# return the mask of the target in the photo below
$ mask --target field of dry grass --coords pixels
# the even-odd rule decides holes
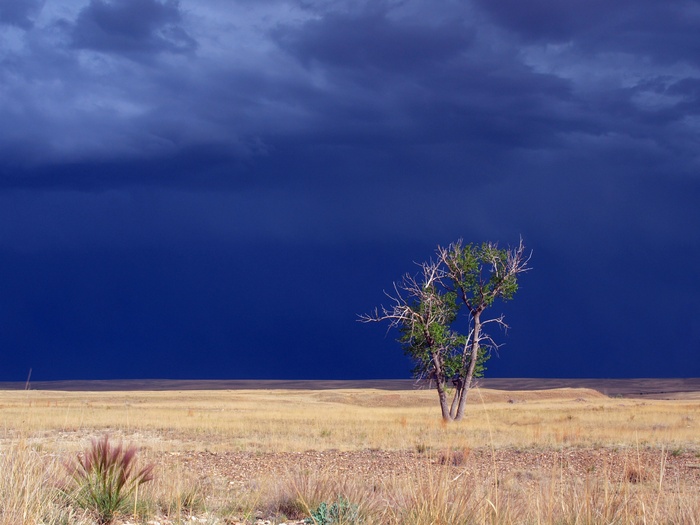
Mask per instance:
[[[62,464],[103,433],[139,445],[141,460],[155,462],[158,475],[141,497],[149,503],[135,516],[124,516],[123,523],[188,523],[194,519],[211,523],[255,522],[256,517],[278,523],[305,518],[321,501],[331,502],[342,496],[355,505],[367,524],[561,523],[697,523],[700,510],[700,402],[686,390],[671,399],[608,397],[591,388],[555,388],[544,390],[510,390],[478,389],[471,392],[465,421],[448,425],[441,421],[434,391],[368,388],[268,389],[253,390],[208,390],[102,391],[0,390],[0,502],[0,524],[35,523],[91,523],[91,517],[54,501],[50,490],[64,474]]]

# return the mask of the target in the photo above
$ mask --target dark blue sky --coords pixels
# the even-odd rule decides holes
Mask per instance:
[[[384,301],[383,291],[441,244],[457,240],[516,244],[520,236],[535,253],[515,300],[492,311],[505,314],[512,330],[495,338],[505,346],[488,367],[492,377],[700,377],[700,5],[697,1],[499,0],[430,1],[152,0],[4,0],[0,5],[0,380],[37,380],[94,378],[406,378],[411,367],[384,326],[357,324],[356,317]]]

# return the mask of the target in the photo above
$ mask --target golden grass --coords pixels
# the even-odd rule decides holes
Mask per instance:
[[[405,449],[423,445],[440,448],[459,447],[522,447],[663,445],[667,447],[697,447],[700,427],[700,403],[696,401],[669,401],[608,398],[593,390],[579,389],[515,392],[476,390],[472,392],[464,422],[446,425],[439,419],[436,397],[433,391],[385,391],[368,389],[324,391],[282,390],[150,392],[82,392],[0,391],[1,437],[10,438],[20,432],[48,447],[82,446],[89,436],[104,432],[136,436],[147,445],[169,450],[213,450],[303,451],[309,449],[355,450],[368,448]]]
[[[47,478],[44,467],[36,452],[27,447],[26,443],[20,442],[13,449],[11,454],[4,452],[0,457],[0,500],[2,504],[2,510],[0,514],[0,524],[4,525],[9,524],[26,523],[38,517],[47,497],[42,490]]]
[[[664,524],[695,525],[700,518],[700,496],[696,487],[674,482],[663,486],[663,455],[659,455],[659,464],[631,466],[642,469],[648,468],[649,475],[642,481],[617,480],[617,474],[606,470],[581,477],[555,469],[529,473],[529,484],[525,484],[514,474],[493,472],[493,476],[482,478],[460,474],[460,469],[443,467],[416,471],[412,476],[389,476],[379,485],[365,486],[347,478],[326,472],[296,472],[282,478],[268,478],[254,490],[254,503],[245,508],[259,508],[261,502],[267,502],[269,513],[286,514],[297,509],[308,511],[322,501],[333,502],[340,494],[358,505],[365,525],[426,525],[489,524],[518,525],[531,524],[564,525],[637,524],[641,525]]]
[[[51,488],[61,475],[60,462],[85,446],[91,438],[107,432],[143,447],[147,454],[211,451],[299,452],[309,450],[359,451],[368,449],[440,452],[479,450],[494,457],[494,468],[480,476],[469,470],[469,461],[400,475],[391,473],[371,487],[333,470],[291,471],[282,476],[253,479],[243,487],[209,486],[179,463],[144,491],[142,498],[151,502],[144,516],[165,515],[174,523],[183,523],[190,513],[208,513],[212,523],[223,523],[224,516],[254,516],[256,510],[282,516],[305,515],[321,501],[331,501],[341,494],[359,505],[367,524],[453,525],[458,523],[497,524],[697,523],[700,515],[700,491],[680,480],[663,479],[665,459],[671,451],[681,450],[700,456],[700,400],[665,400],[611,399],[589,388],[510,392],[482,389],[471,392],[465,421],[451,424],[442,423],[434,391],[334,390],[270,390],[109,392],[0,391],[0,525],[18,524],[91,523],[89,518],[57,504]],[[614,449],[625,456],[625,475],[604,468],[582,476],[559,467],[523,472],[506,472],[496,466],[496,458],[506,450],[557,451],[576,449]],[[657,450],[653,464],[641,464],[634,454],[641,448]]]

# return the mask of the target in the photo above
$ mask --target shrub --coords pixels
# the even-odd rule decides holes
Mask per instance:
[[[329,506],[326,502],[322,502],[317,509],[311,512],[311,517],[305,519],[305,524],[318,525],[341,525],[343,524],[352,525],[360,523],[358,510],[358,506],[350,503],[345,497],[341,496]]]
[[[90,447],[72,461],[65,464],[73,486],[68,494],[79,507],[95,512],[100,523],[111,523],[116,513],[122,511],[130,498],[142,484],[152,480],[154,465],[150,464],[139,470],[135,470],[136,447],[132,446],[124,448],[122,444],[112,445],[109,440],[109,436],[105,435],[99,440],[93,439]]]

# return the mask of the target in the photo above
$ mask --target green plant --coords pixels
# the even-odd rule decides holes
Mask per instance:
[[[330,525],[343,524],[352,525],[360,523],[358,506],[349,502],[345,497],[339,496],[337,500],[330,505],[323,501],[315,510],[311,512],[311,516],[305,519],[304,522],[311,525]]]
[[[482,377],[486,362],[498,345],[483,329],[487,323],[494,323],[507,330],[503,315],[489,319],[481,316],[498,299],[505,301],[512,299],[518,288],[518,275],[529,270],[528,264],[530,259],[521,240],[516,248],[500,249],[496,243],[470,244],[464,246],[461,240],[451,244],[446,248],[438,246],[435,259],[419,264],[419,275],[406,274],[399,283],[394,283],[394,294],[386,294],[393,304],[360,316],[362,322],[386,322],[401,333],[400,341],[405,352],[414,362],[413,375],[418,378],[430,380],[437,389],[443,420],[448,421],[463,419],[467,396],[474,378]],[[447,401],[450,389],[454,391],[452,402]]]
[[[154,465],[150,464],[138,470],[135,469],[136,448],[132,446],[125,447],[120,443],[116,445],[111,444],[107,434],[98,440],[93,439],[89,448],[75,457],[74,461],[65,463],[72,485],[72,490],[67,493],[79,507],[95,512],[100,523],[111,523],[118,512],[123,511],[130,497],[136,493],[139,486],[153,479]]]

